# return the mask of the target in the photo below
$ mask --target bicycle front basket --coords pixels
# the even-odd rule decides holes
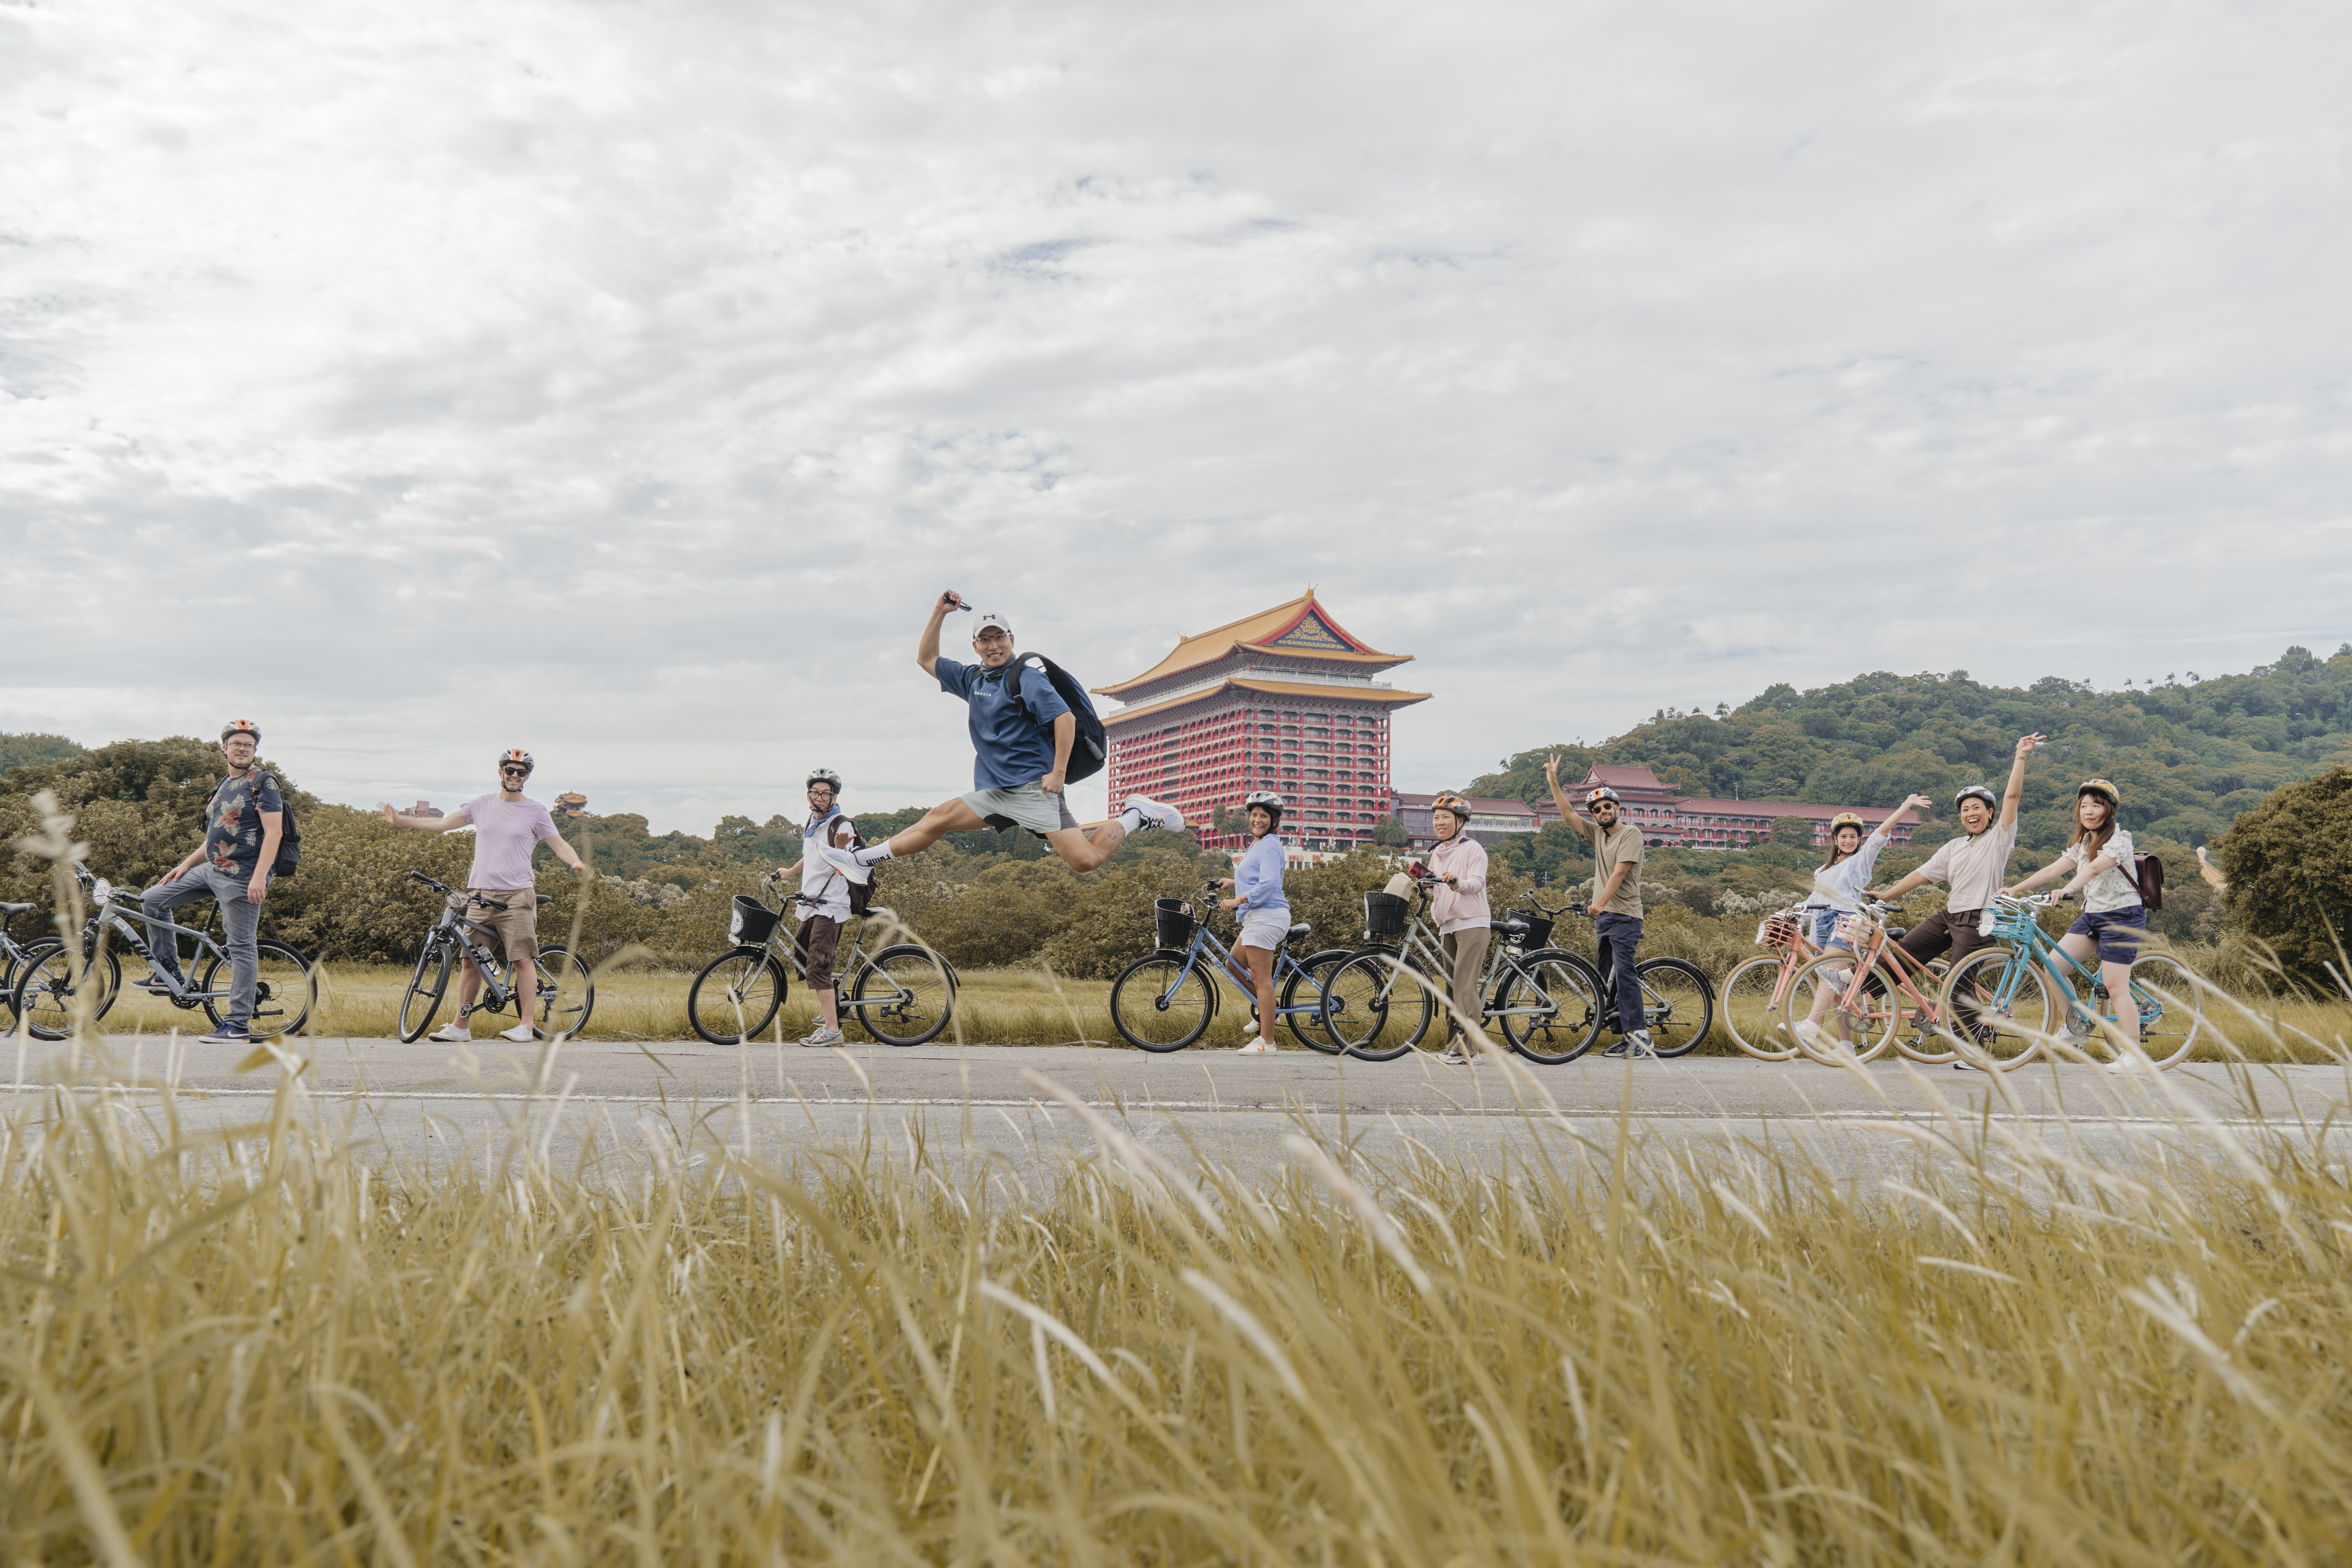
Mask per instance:
[[[731,900],[733,909],[729,926],[730,941],[738,945],[764,946],[772,937],[781,917],[779,912],[770,909],[755,897],[738,895]]]
[[[1156,900],[1154,908],[1157,946],[1161,950],[1181,951],[1190,948],[1196,924],[1191,904],[1171,897]]]
[[[1524,922],[1528,929],[1520,943],[1528,952],[1548,947],[1554,924],[1552,919],[1530,913],[1522,913],[1513,917]]]
[[[1757,944],[1778,949],[1785,949],[1794,946],[1801,930],[1797,921],[1786,913],[1771,915],[1759,924],[1756,939]]]
[[[1364,895],[1367,934],[1370,936],[1399,936],[1404,931],[1411,902],[1404,898],[1373,890]]]

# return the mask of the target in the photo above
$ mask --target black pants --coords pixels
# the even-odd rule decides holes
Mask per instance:
[[[1594,917],[1597,943],[1597,967],[1601,985],[1604,1017],[1612,982],[1622,1033],[1627,1036],[1646,1027],[1639,979],[1635,965],[1635,954],[1643,922],[1642,919],[1603,912]]]

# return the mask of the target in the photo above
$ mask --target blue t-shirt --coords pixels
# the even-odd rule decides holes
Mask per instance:
[[[274,778],[256,768],[245,773],[229,775],[219,784],[206,807],[207,830],[205,849],[205,860],[215,868],[250,879],[257,868],[265,833],[259,814],[284,811],[282,796]]]
[[[1070,710],[1044,672],[1034,668],[1023,672],[1022,702],[1014,702],[1005,686],[1012,661],[995,670],[940,657],[934,666],[941,690],[968,701],[970,734],[975,749],[974,785],[982,790],[1038,784],[1052,768],[1054,758],[1053,721]]]

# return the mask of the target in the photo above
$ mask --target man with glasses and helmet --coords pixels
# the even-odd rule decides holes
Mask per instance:
[[[1622,819],[1622,798],[1614,789],[1602,784],[1587,793],[1590,818],[1576,810],[1559,786],[1557,776],[1559,759],[1555,753],[1545,763],[1545,776],[1561,819],[1591,845],[1595,855],[1595,892],[1586,910],[1593,921],[1604,1007],[1613,980],[1622,1037],[1602,1055],[1631,1059],[1654,1058],[1656,1053],[1646,1025],[1636,963],[1636,952],[1644,920],[1638,872],[1645,851],[1641,830]]]
[[[1149,826],[1181,832],[1186,825],[1179,810],[1140,795],[1131,796],[1116,817],[1089,833],[1080,826],[1064,795],[1065,779],[1077,731],[1077,720],[1048,679],[1025,680],[1018,696],[1007,689],[1006,673],[1014,658],[1013,631],[1003,616],[980,615],[971,645],[979,662],[971,665],[940,655],[940,632],[947,615],[971,608],[950,589],[936,601],[918,647],[917,664],[942,692],[967,701],[969,729],[975,751],[973,791],[940,805],[883,844],[853,852],[824,845],[816,851],[855,882],[865,882],[871,866],[924,849],[950,832],[1018,826],[1045,840],[1073,870],[1085,872],[1099,867],[1129,835]]]
[[[205,842],[140,896],[148,928],[153,973],[134,984],[142,989],[168,995],[178,978],[176,936],[157,923],[177,906],[210,896],[219,903],[231,972],[231,989],[226,1020],[203,1042],[236,1044],[247,1040],[258,983],[257,923],[283,832],[284,805],[278,782],[255,762],[260,732],[251,721],[237,719],[221,731],[220,745],[230,770],[206,803]]]
[[[536,995],[536,890],[530,858],[539,841],[550,841],[558,858],[583,876],[589,869],[556,829],[548,808],[521,793],[536,766],[530,752],[511,748],[498,760],[499,791],[481,795],[440,818],[400,815],[387,803],[378,809],[394,825],[440,833],[471,825],[476,834],[475,851],[467,879],[467,917],[496,931],[514,970],[515,994],[525,999]],[[459,986],[458,1012],[452,1022],[427,1037],[450,1044],[471,1040],[470,1016],[484,979],[468,955]],[[498,1037],[517,1044],[535,1038],[527,1002],[521,1022]]]
[[[814,901],[802,906],[804,915],[799,932],[805,957],[805,982],[822,1011],[818,1027],[797,1043],[805,1047],[835,1047],[847,1043],[839,1025],[839,1002],[833,972],[841,931],[853,912],[847,878],[818,851],[829,847],[846,852],[856,837],[854,822],[838,808],[841,776],[828,768],[814,768],[804,782],[810,815],[803,827],[803,856],[791,866],[777,868],[772,876],[780,884],[797,875],[802,879],[802,892]]]

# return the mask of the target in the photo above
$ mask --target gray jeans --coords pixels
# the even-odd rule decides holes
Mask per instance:
[[[204,864],[170,883],[161,883],[145,890],[139,900],[148,921],[148,943],[155,963],[175,971],[179,965],[175,934],[156,922],[177,907],[206,898],[215,899],[221,907],[231,970],[231,990],[226,1021],[229,1027],[248,1027],[256,997],[257,973],[257,932],[261,906],[247,901],[247,876]]]

